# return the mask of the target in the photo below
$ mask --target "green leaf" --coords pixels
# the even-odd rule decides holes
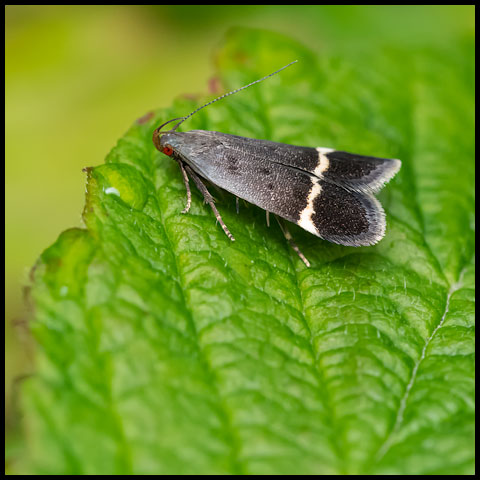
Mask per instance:
[[[285,241],[277,224],[267,227],[263,210],[242,203],[237,215],[233,196],[214,190],[218,208],[237,241],[230,243],[195,189],[190,214],[180,215],[186,196],[178,164],[153,149],[152,130],[165,120],[187,114],[207,98],[180,99],[170,108],[138,120],[108,155],[105,165],[89,169],[83,229],[68,230],[39,258],[31,291],[36,313],[31,326],[38,343],[36,375],[25,383],[23,398],[28,445],[28,473],[66,474],[473,474],[474,360],[474,280],[473,41],[459,41],[442,50],[388,48],[339,58],[329,51],[319,56],[288,38],[256,30],[232,30],[217,57],[221,91],[239,87],[297,58],[299,63],[267,81],[199,112],[181,127],[206,129],[300,145],[337,147],[348,151],[402,159],[402,170],[379,196],[387,212],[387,236],[375,247],[353,248],[330,244],[292,226],[292,233],[313,267],[308,270]]]

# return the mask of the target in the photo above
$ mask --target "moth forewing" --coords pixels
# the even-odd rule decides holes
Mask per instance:
[[[351,246],[375,245],[385,234],[385,214],[380,204],[370,192],[377,191],[379,182],[389,181],[398,161],[371,157],[367,157],[311,147],[300,147],[262,140],[251,139],[215,132],[198,130],[189,132],[166,134],[161,141],[173,149],[174,153],[203,178],[241,198],[298,225],[311,233],[331,242]]]

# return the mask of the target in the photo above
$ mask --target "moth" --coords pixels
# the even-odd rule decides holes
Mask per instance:
[[[186,116],[172,119],[158,127],[153,134],[153,143],[157,149],[178,162],[182,173],[187,195],[186,207],[181,213],[188,213],[191,204],[190,177],[203,195],[205,202],[209,204],[223,230],[231,241],[236,240],[223,221],[215,205],[214,200],[201,179],[204,179],[236,196],[259,207],[299,226],[322,239],[338,244],[349,246],[366,246],[375,244],[385,236],[385,211],[374,195],[400,170],[401,160],[354,154],[332,148],[297,146],[206,130],[177,131],[178,127],[189,118],[203,108],[264,80],[292,65],[294,61],[269,75],[223,95],[201,106]],[[282,230],[290,244],[308,267],[309,262],[294,243],[286,226],[279,220]],[[171,130],[162,130],[167,124],[178,121]]]

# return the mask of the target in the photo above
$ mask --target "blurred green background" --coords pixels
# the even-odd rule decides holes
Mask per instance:
[[[303,42],[320,56],[324,50],[339,57],[355,56],[359,51],[404,46],[421,49],[431,47],[449,49],[453,41],[473,39],[474,33],[474,6],[113,6],[6,6],[6,293],[6,414],[8,442],[14,450],[16,421],[13,379],[34,369],[29,360],[24,324],[28,311],[23,304],[22,289],[28,282],[29,270],[43,249],[54,242],[59,233],[66,228],[81,225],[85,178],[81,168],[102,163],[105,155],[134,120],[152,109],[169,105],[174,97],[188,93],[205,94],[208,90],[208,80],[214,76],[215,51],[227,30],[234,25],[263,28],[283,33]]]

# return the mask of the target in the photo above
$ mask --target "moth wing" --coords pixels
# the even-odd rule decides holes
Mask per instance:
[[[371,193],[375,193],[382,189],[385,184],[392,179],[399,170],[401,166],[401,161],[397,159],[391,159],[354,154],[342,151],[338,151],[325,148],[317,148],[318,156],[318,163],[313,173],[320,178],[323,178],[335,184],[357,192]]]
[[[317,179],[313,184],[307,200],[307,204],[300,214],[297,224],[306,230],[330,242],[348,246],[365,246],[375,244],[384,237],[386,224],[384,211],[380,203],[372,194],[353,191],[323,180]]]
[[[188,135],[188,142],[182,141],[177,148],[183,159],[199,174],[216,185],[243,199],[292,222],[323,239],[339,244],[351,246],[375,245],[385,234],[385,215],[382,207],[372,193],[381,187],[379,178],[391,178],[394,173],[386,174],[388,168],[379,161],[370,162],[373,167],[365,168],[366,160],[357,159],[357,168],[367,181],[354,181],[362,178],[353,167],[348,171],[348,164],[354,164],[353,160],[341,155],[329,155],[335,151],[322,152],[308,147],[300,147],[206,131],[190,131],[190,132],[170,134],[179,137]],[[338,161],[338,165],[327,174],[330,167]],[[376,171],[381,177],[369,176]],[[325,159],[320,153],[327,155],[328,169]]]
[[[354,191],[369,193],[376,193],[390,180],[395,176],[401,166],[401,160],[360,155],[321,147],[316,148],[296,146],[263,140],[254,140],[243,137],[215,132],[215,138],[222,143],[224,147],[242,153],[247,153],[257,159],[263,159],[302,170],[317,177]]]
[[[209,157],[204,154],[202,158],[203,162],[209,168],[202,168],[199,159],[194,159],[200,174],[216,185],[243,199],[296,224],[313,234],[334,243],[351,246],[375,245],[385,234],[385,216],[382,207],[376,198],[371,194],[352,191],[316,177],[302,170],[250,156],[244,153],[241,157],[227,148],[219,155]]]

